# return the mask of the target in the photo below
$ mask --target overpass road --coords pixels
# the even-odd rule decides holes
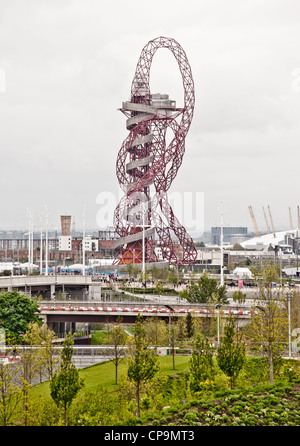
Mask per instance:
[[[71,322],[97,322],[106,320],[110,317],[116,318],[121,317],[127,322],[134,322],[138,314],[144,317],[155,316],[164,318],[185,316],[189,313],[196,317],[214,316],[218,314],[218,310],[213,308],[195,306],[186,304],[176,305],[172,304],[155,305],[143,302],[142,304],[130,303],[106,303],[97,304],[84,302],[80,304],[76,304],[64,303],[55,305],[51,302],[40,303],[40,315],[46,317],[47,322],[56,322],[60,321]],[[236,307],[229,307],[219,310],[219,313],[226,316],[235,315],[244,318],[249,319],[254,312],[249,307],[243,309]]]

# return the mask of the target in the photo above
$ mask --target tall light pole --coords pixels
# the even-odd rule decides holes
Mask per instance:
[[[45,275],[48,276],[48,208],[49,207],[45,206],[45,243]]]
[[[43,260],[43,234],[42,230],[43,232],[42,223],[42,218],[41,216],[41,220],[40,237],[40,275],[42,274]]]
[[[220,312],[221,304],[217,304],[216,306],[217,312],[217,342],[219,348],[220,340]]]
[[[31,270],[30,262],[31,260],[31,232],[30,215],[30,211],[28,211],[28,271],[30,274]]]
[[[28,212],[28,227],[29,231],[28,236],[29,236],[28,243],[29,247],[28,248],[28,262],[29,266],[28,268],[30,273],[32,272],[33,258],[33,214],[32,209],[29,209]]]
[[[31,264],[30,266],[32,270],[33,266],[33,259],[34,261],[33,255],[34,251],[33,244],[33,238],[34,228],[33,213],[31,215]]]
[[[142,251],[143,249],[142,256],[142,276],[143,286],[144,288],[145,276],[145,202],[143,202],[143,229],[142,246]]]
[[[288,302],[288,334],[289,352],[289,359],[291,359],[291,312],[290,301],[293,295],[293,291],[291,290],[289,290],[287,294]]]
[[[221,229],[220,227],[221,232],[220,236],[221,248],[221,266],[220,264],[221,272],[221,286],[225,285],[224,284],[224,273],[223,256],[223,204],[221,201]]]
[[[85,225],[86,225],[85,221],[86,213],[86,208],[84,204],[83,211],[83,237],[82,242],[83,260],[83,274],[85,277]]]
[[[175,311],[174,310],[174,308],[167,304],[165,304],[165,306],[169,311],[169,356],[171,353],[171,312]]]
[[[55,228],[55,285],[57,282],[57,228]]]

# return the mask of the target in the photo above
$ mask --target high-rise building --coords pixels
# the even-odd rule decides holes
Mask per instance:
[[[61,235],[64,236],[70,236],[71,234],[71,216],[67,215],[62,215],[61,218]]]
[[[59,251],[70,251],[72,250],[72,246],[71,225],[71,216],[67,215],[62,215],[61,218],[61,236],[59,236]]]

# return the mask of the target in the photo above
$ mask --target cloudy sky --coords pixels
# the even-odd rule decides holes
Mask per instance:
[[[183,163],[169,191],[195,197],[198,193],[204,196],[204,209],[195,216],[203,222],[205,229],[220,224],[220,201],[224,209],[224,223],[231,226],[244,225],[254,230],[247,207],[251,204],[262,232],[266,229],[261,206],[271,208],[276,229],[289,229],[289,207],[291,207],[295,226],[299,199],[300,97],[300,2],[290,0],[200,0],[196,1],[158,0],[136,2],[120,0],[0,0],[0,168],[1,202],[0,228],[18,228],[27,226],[27,209],[33,209],[37,226],[44,209],[48,205],[50,225],[60,227],[59,216],[64,213],[72,215],[78,230],[82,225],[82,209],[86,204],[86,223],[89,228],[96,228],[104,217],[103,199],[110,197],[105,223],[112,224],[111,211],[117,203],[119,191],[115,170],[117,154],[127,134],[124,115],[118,110],[124,101],[129,99],[131,83],[141,50],[148,41],[161,35],[176,39],[185,50],[193,72],[196,97],[194,118],[186,140],[186,151]],[[182,106],[182,85],[175,59],[167,50],[159,50],[154,58],[151,73],[151,92],[166,93]]]

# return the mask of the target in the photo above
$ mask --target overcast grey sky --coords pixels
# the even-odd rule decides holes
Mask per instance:
[[[100,205],[96,201],[99,194],[110,191],[118,198],[118,184],[115,172],[117,154],[127,134],[124,115],[118,109],[130,96],[131,83],[141,50],[148,41],[161,35],[176,39],[185,50],[191,66],[195,83],[196,103],[194,118],[186,140],[186,151],[183,163],[170,191],[204,193],[204,228],[220,224],[219,203],[224,202],[224,223],[232,226],[245,225],[253,229],[247,205],[252,205],[261,230],[266,230],[261,206],[270,205],[276,228],[289,228],[288,207],[292,207],[294,226],[299,199],[300,95],[300,2],[296,0],[226,0],[200,0],[196,1],[158,0],[136,2],[120,0],[0,0],[0,161],[1,201],[0,228],[27,226],[27,208],[34,209],[37,225],[45,204],[50,209],[49,225],[60,227],[59,216],[63,213],[74,215],[77,229],[81,227],[83,204],[87,206],[87,226],[95,228]],[[161,49],[155,56],[151,73],[151,91],[169,94],[180,106],[182,99],[182,86],[178,68],[172,54]]]

